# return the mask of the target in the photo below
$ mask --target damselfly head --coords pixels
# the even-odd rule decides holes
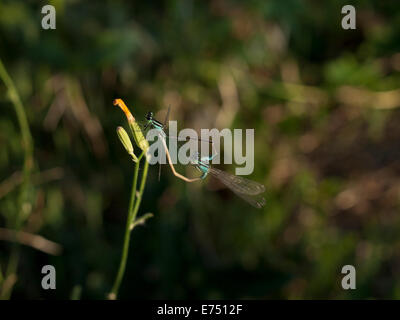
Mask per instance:
[[[153,111],[152,113],[151,111],[147,113],[145,117],[146,119],[146,120],[150,121],[153,120]]]

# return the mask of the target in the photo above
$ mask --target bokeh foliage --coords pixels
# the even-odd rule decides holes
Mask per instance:
[[[184,184],[164,168],[161,181],[157,181],[157,168],[152,166],[139,215],[151,211],[156,215],[133,233],[127,272],[121,287],[122,298],[400,298],[400,185],[399,174],[400,109],[400,15],[398,1],[277,1],[107,1],[31,1],[1,0],[0,5],[0,56],[22,98],[33,138],[35,167],[28,187],[30,206],[22,230],[50,239],[63,247],[62,255],[52,256],[21,245],[16,282],[12,297],[21,299],[44,298],[69,298],[72,292],[81,290],[84,299],[102,299],[110,289],[119,261],[133,165],[118,140],[114,130],[119,124],[127,127],[123,114],[111,104],[114,98],[123,98],[139,120],[148,110],[159,111],[157,118],[171,105],[171,119],[178,120],[180,128],[255,128],[255,170],[251,178],[267,185],[267,206],[262,210],[253,209],[211,179],[199,184]],[[19,183],[24,153],[20,131],[5,85],[0,84],[0,226],[10,228],[18,209]],[[42,291],[40,268],[47,263],[55,265],[57,272],[57,291]],[[353,264],[357,270],[357,290],[344,291],[340,286],[342,265]],[[50,3],[57,9],[57,30],[41,30],[41,6]],[[352,3],[357,9],[357,30],[341,29],[341,6]],[[0,241],[0,271],[5,271],[12,249],[10,241]],[[219,166],[232,173],[235,166]]]

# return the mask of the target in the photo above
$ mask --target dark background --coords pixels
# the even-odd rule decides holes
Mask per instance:
[[[400,103],[400,9],[398,1],[228,1],[49,1],[1,1],[0,5],[0,58],[15,84],[24,106],[33,142],[33,169],[21,185],[25,146],[14,108],[2,79],[0,88],[0,238],[4,238],[5,230],[20,230],[45,237],[63,246],[62,255],[52,256],[25,246],[14,247],[11,240],[0,241],[0,290],[3,298],[26,299],[68,299],[72,296],[84,299],[103,299],[110,290],[119,264],[134,165],[118,140],[114,129],[121,124],[128,129],[124,114],[111,104],[114,98],[123,98],[136,117],[141,120],[152,109],[160,119],[171,104],[171,119],[178,120],[179,128],[255,128],[255,172],[249,177],[266,185],[267,205],[261,210],[254,209],[212,179],[189,185],[175,178],[166,166],[158,183],[156,166],[151,167],[139,215],[152,211],[154,217],[133,231],[127,270],[121,286],[120,298],[202,299],[271,298],[295,299],[400,298],[400,183],[399,179]],[[41,267],[46,264],[55,265],[57,272],[57,290],[41,290]],[[357,272],[357,291],[341,289],[341,267],[347,264],[355,265]],[[357,30],[341,29],[341,6],[352,3],[357,9]],[[57,30],[42,30],[41,6],[53,4],[57,11]],[[221,169],[234,173],[234,165],[220,165]],[[17,281],[4,291],[11,278]],[[18,226],[16,216],[22,217]]]

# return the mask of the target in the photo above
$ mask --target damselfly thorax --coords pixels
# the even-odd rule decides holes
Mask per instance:
[[[265,190],[265,186],[259,183],[242,177],[236,176],[227,172],[211,167],[209,163],[216,155],[216,154],[209,157],[200,157],[198,152],[192,162],[192,163],[202,174],[201,179],[205,179],[208,174],[210,174],[221,181],[227,187],[233,191],[234,193],[253,206],[257,208],[262,208],[266,202],[265,198],[261,195]]]
[[[148,122],[147,121],[146,127],[151,126],[156,129],[158,129],[164,131],[165,127],[166,129],[166,124],[161,123],[161,122],[154,118],[153,113],[154,112],[148,112],[145,117]],[[166,120],[167,122],[167,119]]]
[[[196,167],[199,171],[203,173],[203,176],[200,178],[204,179],[208,173],[210,168],[209,161],[199,160],[196,165]]]

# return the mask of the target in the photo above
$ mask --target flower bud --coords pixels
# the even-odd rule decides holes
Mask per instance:
[[[136,162],[138,161],[137,157],[135,156],[133,146],[130,139],[128,134],[127,133],[124,128],[119,126],[118,128],[117,126],[117,133],[120,140],[126,150],[131,156],[133,161]]]
[[[140,127],[126,105],[125,104],[122,99],[115,99],[112,104],[119,106],[125,114],[127,118],[130,128],[134,137],[135,142],[140,148],[142,150],[146,152],[149,148],[149,144],[147,140],[146,140]]]

